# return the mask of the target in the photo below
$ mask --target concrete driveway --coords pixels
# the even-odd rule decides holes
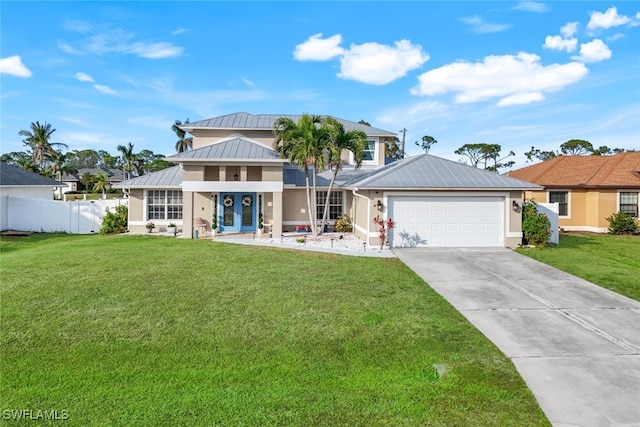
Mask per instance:
[[[447,300],[509,357],[534,394],[546,416],[554,426],[640,426],[640,303],[506,249],[439,249],[411,248],[393,250],[398,257]]]

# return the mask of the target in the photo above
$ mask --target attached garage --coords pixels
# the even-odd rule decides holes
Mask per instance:
[[[504,198],[493,196],[417,196],[393,196],[388,198],[388,216],[396,222],[396,227],[390,233],[390,244],[397,247],[504,247]]]
[[[391,163],[343,184],[343,188],[352,189],[354,197],[354,207],[352,211],[355,221],[354,227],[357,235],[373,246],[380,243],[376,226],[372,225],[372,219],[378,215],[386,220],[390,218],[397,224],[388,234],[387,242],[395,247],[516,247],[522,242],[521,213],[523,191],[541,187],[524,181],[426,154]]]

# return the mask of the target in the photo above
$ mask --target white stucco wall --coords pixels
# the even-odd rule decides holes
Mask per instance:
[[[4,196],[8,196],[26,198],[40,199],[53,200],[53,186],[0,186],[0,195]]]

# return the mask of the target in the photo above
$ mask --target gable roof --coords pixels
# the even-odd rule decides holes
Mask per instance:
[[[526,167],[509,172],[509,176],[533,182],[546,187],[579,187],[586,188],[607,187],[611,188],[632,187],[640,188],[640,152],[630,152],[609,156],[562,156]]]
[[[34,187],[38,186],[53,187],[66,187],[67,185],[36,173],[30,172],[3,162],[0,165],[0,186],[25,186]]]
[[[240,112],[184,124],[180,128],[188,132],[194,129],[226,129],[249,130],[265,130],[272,131],[275,121],[279,118],[283,117],[288,118],[297,123],[303,115],[271,114],[261,114],[255,115],[244,112]],[[396,133],[391,132],[340,118],[333,117],[344,126],[346,132],[356,129],[365,132],[368,136],[395,137]]]
[[[80,181],[81,177],[86,173],[90,175],[95,175],[98,173],[103,173],[108,175],[107,182],[113,183],[114,182],[119,182],[124,180],[124,175],[121,169],[110,169],[106,170],[101,168],[82,168],[77,170],[77,172],[72,174],[66,173],[63,174],[62,179],[63,182],[75,182]]]
[[[180,153],[166,157],[166,160],[174,162],[207,161],[215,160],[218,161],[256,161],[260,162],[269,161],[275,161],[281,163],[286,162],[273,149],[246,137],[238,133],[236,133],[225,139],[217,142],[197,149]]]
[[[361,177],[346,183],[343,187],[366,189],[391,189],[404,190],[409,189],[468,190],[512,190],[541,189],[540,186],[521,180],[501,175],[497,173],[426,154],[405,158],[370,172]]]
[[[155,172],[130,179],[113,185],[114,188],[180,188],[182,183],[182,168],[179,166],[174,166],[172,167]]]

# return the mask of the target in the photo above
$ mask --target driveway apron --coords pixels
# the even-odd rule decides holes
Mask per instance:
[[[455,249],[405,248],[393,250],[401,260],[446,299],[499,348],[512,362],[535,396],[546,416],[554,426],[640,426],[640,303],[507,249]]]

